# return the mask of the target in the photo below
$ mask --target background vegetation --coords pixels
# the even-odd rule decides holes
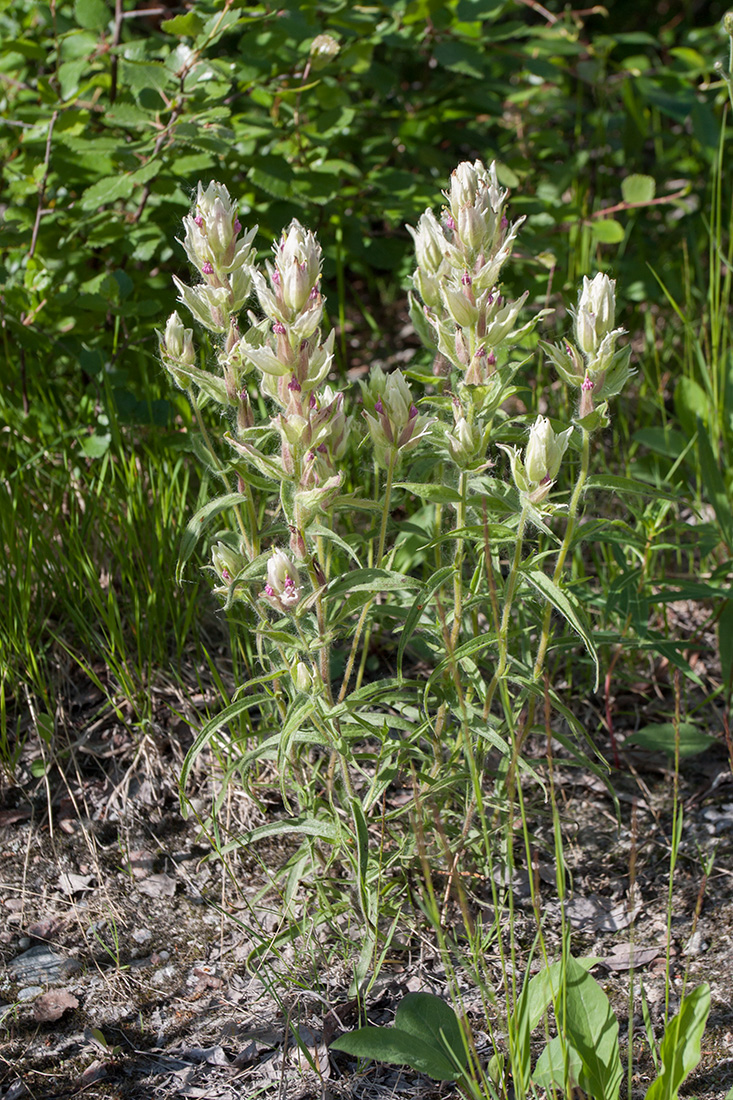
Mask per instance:
[[[538,334],[547,341],[567,331],[580,277],[601,270],[618,280],[617,316],[630,333],[637,376],[615,404],[612,424],[593,460],[599,537],[574,546],[571,573],[575,594],[592,613],[604,674],[593,706],[594,735],[603,751],[616,751],[614,727],[625,723],[621,685],[675,670],[674,699],[668,681],[647,744],[683,757],[726,743],[733,672],[733,362],[730,343],[731,193],[728,152],[732,38],[723,29],[724,4],[621,1],[581,9],[553,0],[396,0],[258,3],[212,0],[139,9],[124,0],[0,0],[0,153],[3,159],[0,291],[0,763],[14,791],[65,767],[70,735],[85,737],[89,715],[77,727],[73,705],[90,681],[101,695],[100,716],[113,714],[137,741],[153,733],[175,744],[180,728],[159,704],[169,686],[185,697],[211,683],[228,703],[235,684],[258,673],[252,635],[231,631],[211,594],[205,545],[177,583],[175,564],[187,522],[217,490],[186,395],[174,390],[160,363],[156,334],[176,304],[171,275],[188,278],[180,231],[198,181],[220,180],[238,200],[243,225],[259,224],[260,258],[293,216],[318,234],[323,250],[327,324],[336,330],[335,382],[347,386],[359,413],[359,382],[376,363],[424,378],[432,365],[409,323],[406,300],[414,246],[408,232],[462,159],[497,160],[501,184],[512,189],[510,216],[527,216],[519,250],[507,272],[509,296],[529,290],[528,310],[552,309]],[[513,410],[531,420],[550,391],[569,423],[573,413],[539,351],[522,379]],[[559,645],[551,673],[577,701],[593,697],[593,668],[569,639]],[[367,674],[377,676],[398,647],[387,629],[369,653]],[[651,493],[617,500],[609,491],[619,476],[647,484]],[[366,477],[359,452],[346,457],[345,489],[356,490]],[[433,566],[405,541],[400,567],[420,574]],[[616,538],[600,526],[622,509],[629,526]],[[681,829],[675,786],[671,880]],[[303,868],[297,865],[284,892],[288,906]],[[215,433],[223,424],[209,405],[203,416]],[[408,660],[429,659],[416,641]],[[326,34],[338,49],[313,47]]]
[[[129,698],[137,721],[147,717],[151,674],[176,667],[200,642],[207,587],[190,568],[182,588],[173,584],[172,569],[182,525],[206,492],[191,456],[190,410],[160,369],[154,332],[175,305],[171,273],[186,274],[179,229],[197,179],[217,178],[241,199],[242,221],[259,224],[261,249],[293,215],[318,232],[325,251],[324,287],[337,339],[339,373],[397,360],[415,344],[405,327],[404,300],[412,243],[406,232],[461,158],[498,159],[503,183],[517,189],[511,212],[527,215],[526,257],[513,264],[513,277],[537,302],[563,308],[581,275],[599,267],[616,277],[637,351],[638,383],[619,408],[607,446],[609,469],[619,474],[618,448],[637,477],[680,484],[691,507],[708,498],[692,540],[676,509],[655,517],[649,532],[652,558],[671,554],[681,578],[725,567],[731,544],[729,457],[733,431],[727,313],[729,176],[717,168],[725,143],[726,86],[715,66],[728,60],[719,4],[616,3],[575,13],[567,4],[480,0],[254,4],[206,3],[154,13],[96,0],[52,4],[13,1],[0,5],[3,188],[1,541],[7,550],[0,565],[2,733],[6,761],[20,742],[19,714],[29,693],[52,724],[54,693],[69,659],[79,663],[116,699]],[[642,639],[649,631],[648,590],[618,550],[604,562],[604,596]],[[309,61],[312,39],[321,32],[334,36],[341,49],[321,63]],[[708,430],[711,453],[695,444],[697,415]],[[730,677],[732,628],[723,637],[724,676]],[[731,628],[730,602],[715,608]]]

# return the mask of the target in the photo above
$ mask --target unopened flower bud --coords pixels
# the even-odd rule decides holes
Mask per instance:
[[[211,550],[212,564],[219,578],[225,585],[230,586],[244,567],[245,562],[241,555],[220,540]]]
[[[535,485],[544,485],[556,478],[573,429],[569,428],[560,433],[555,433],[548,418],[539,416],[530,429],[530,438],[525,451],[524,466],[528,480]]]
[[[313,40],[310,51],[310,58],[312,70],[317,71],[326,66],[333,58],[337,56],[340,50],[340,46],[337,40],[332,36],[328,34],[319,34]]]
[[[594,356],[603,338],[613,330],[615,317],[615,280],[611,280],[607,275],[599,272],[592,281],[584,277],[575,318],[575,328],[576,340],[581,350],[588,356]]]
[[[160,356],[165,367],[171,375],[175,383],[182,389],[187,389],[191,383],[187,374],[175,368],[180,367],[194,366],[196,359],[192,330],[185,328],[177,312],[175,310],[169,317],[164,333],[157,332]]]
[[[313,684],[313,675],[311,671],[305,663],[297,660],[291,671],[291,677],[296,690],[300,692],[309,692]]]

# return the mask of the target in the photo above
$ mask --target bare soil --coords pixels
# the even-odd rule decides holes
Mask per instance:
[[[162,691],[159,721],[141,734],[87,693],[65,751],[41,778],[31,771],[41,746],[29,736],[14,779],[0,790],[0,1098],[55,1100],[82,1094],[91,1100],[199,1097],[215,1100],[249,1097],[318,1099],[457,1096],[451,1085],[439,1086],[407,1070],[372,1064],[359,1069],[351,1058],[327,1051],[333,1037],[357,1024],[357,1006],[349,1000],[350,958],[303,925],[291,942],[278,936],[287,926],[268,892],[268,870],[281,865],[287,853],[277,848],[239,855],[227,865],[215,857],[196,817],[181,817],[176,780],[191,731]],[[574,952],[602,959],[593,972],[613,1002],[625,1042],[629,1001],[629,944],[637,950],[633,1096],[642,1098],[653,1073],[641,1019],[640,978],[658,1039],[665,1011],[665,974],[671,968],[669,1012],[675,1011],[682,991],[704,980],[711,984],[712,1008],[700,1065],[682,1091],[701,1100],[722,1100],[733,1085],[733,782],[724,742],[704,754],[683,763],[678,792],[685,809],[682,843],[673,879],[671,933],[667,962],[667,914],[673,778],[667,758],[622,751],[621,767],[612,773],[621,819],[605,786],[589,772],[559,765],[554,778],[563,814]],[[406,920],[365,1003],[371,1022],[388,1025],[402,995],[420,989],[446,994],[446,977],[439,956],[411,913]],[[557,937],[561,917],[556,898],[551,827],[539,788],[527,788],[536,865],[549,941]],[[517,933],[529,945],[535,925],[527,872],[519,870],[513,883]],[[221,804],[234,832],[263,820],[264,810],[233,789]],[[478,997],[466,974],[462,992],[479,1048],[489,1050]],[[469,875],[465,884],[476,915],[492,920],[489,884]],[[204,814],[217,784],[201,772],[194,805]],[[499,989],[499,952],[486,958]],[[200,697],[187,700],[190,713],[214,702]],[[648,691],[643,706],[654,710]]]

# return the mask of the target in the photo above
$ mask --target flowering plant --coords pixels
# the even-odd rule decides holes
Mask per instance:
[[[378,799],[406,763],[392,732],[415,727],[434,742],[436,766],[463,758],[469,778],[464,835],[475,815],[486,831],[483,778],[488,748],[498,748],[510,765],[503,782],[510,785],[533,723],[538,684],[545,670],[554,610],[572,627],[599,668],[587,612],[563,581],[565,562],[577,539],[580,508],[589,473],[591,434],[608,423],[607,403],[629,378],[629,348],[617,345],[615,282],[602,273],[583,281],[575,316],[574,343],[540,344],[565,384],[581,391],[574,422],[563,427],[546,415],[509,417],[516,373],[529,361],[527,340],[548,310],[527,311],[528,292],[508,298],[500,279],[524,219],[510,223],[498,168],[478,161],[456,167],[439,216],[428,208],[411,230],[417,257],[409,306],[415,328],[437,359],[433,376],[374,367],[360,387],[360,410],[348,412],[355,395],[337,386],[333,330],[325,337],[320,244],[296,219],[273,245],[273,260],[255,262],[254,229],[243,232],[233,201],[222,184],[199,185],[193,214],[185,220],[184,248],[201,281],[192,288],[177,280],[180,300],[218,343],[211,370],[202,368],[192,331],[173,313],[159,337],[161,358],[176,384],[187,390],[226,492],[192,519],[186,556],[209,523],[231,510],[232,524],[214,536],[211,561],[220,597],[246,617],[262,667],[239,685],[231,705],[203,728],[183,766],[182,792],[199,753],[234,718],[256,708],[260,716],[256,747],[243,751],[242,776],[273,751],[280,765],[282,790],[289,770],[298,811],[278,827],[303,835],[304,866],[321,858],[313,844],[328,842],[351,867],[366,931],[354,982],[357,987],[376,961],[380,867],[369,846],[367,820]],[[387,629],[400,634],[392,678],[368,678],[370,640]],[[405,655],[413,641],[427,643],[433,665],[426,683],[404,674]],[[209,436],[199,406],[213,400],[228,414],[229,428],[215,444]],[[522,587],[535,603],[538,629],[514,633],[518,592]],[[415,498],[424,502],[421,521],[394,522],[397,494],[404,510]],[[524,551],[528,522],[552,550]],[[577,471],[567,504],[558,488],[573,457]],[[252,290],[261,311],[239,316]],[[495,476],[504,453],[512,482]],[[371,774],[362,767],[365,752],[377,755]],[[523,645],[534,637],[535,655],[528,662]],[[548,700],[563,705],[550,685]]]

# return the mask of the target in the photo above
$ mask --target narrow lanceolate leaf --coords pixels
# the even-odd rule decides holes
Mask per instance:
[[[185,757],[182,767],[179,783],[179,790],[184,816],[186,816],[184,800],[184,793],[190,772],[197,758],[203,750],[220,729],[250,709],[270,701],[270,696],[264,692],[244,697],[232,703],[203,726]]]
[[[197,543],[207,526],[215,517],[228,508],[245,503],[248,499],[245,495],[238,493],[230,493],[209,502],[195,513],[186,526],[181,542],[177,567],[177,579],[180,583],[182,568],[193,552]]]
[[[328,583],[328,596],[340,596],[356,592],[375,593],[390,590],[419,587],[420,582],[410,576],[384,569],[358,569],[345,574]]]
[[[718,633],[719,655],[723,680],[728,696],[733,692],[733,598],[729,598],[724,606],[718,621]]]
[[[710,1008],[710,989],[707,983],[703,983],[682,999],[678,1014],[668,1022],[660,1048],[661,1072],[646,1093],[646,1100],[677,1100],[679,1088],[690,1073],[698,1065],[701,1055],[701,1042]]]
[[[586,490],[599,489],[620,494],[640,495],[648,499],[673,500],[679,499],[681,491],[675,492],[671,490],[665,491],[654,486],[628,477],[604,474],[589,477],[586,482]]]
[[[702,479],[706,494],[714,509],[722,537],[729,552],[733,554],[733,512],[718,461],[713,451],[703,422],[698,415],[697,420],[698,446]]]
[[[402,677],[402,665],[405,648],[417,625],[425,607],[435,592],[444,583],[451,578],[454,572],[454,566],[450,565],[437,571],[417,595],[406,617],[405,622],[398,646],[397,663],[398,677]]]
[[[526,578],[560,613],[581,638],[589,654],[594,662],[596,673],[595,690],[598,691],[600,671],[598,654],[592,636],[591,627],[584,610],[574,596],[563,590],[549,577],[539,570],[528,570],[523,574]]]
[[[428,483],[408,482],[396,482],[393,487],[404,489],[414,495],[433,503],[458,503],[461,499],[460,494],[454,489],[447,486]]]

